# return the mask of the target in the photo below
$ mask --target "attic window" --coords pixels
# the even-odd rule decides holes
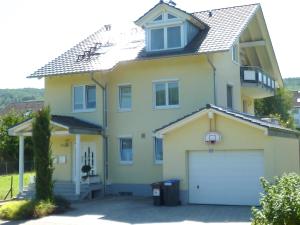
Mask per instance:
[[[169,19],[173,19],[177,18],[177,17],[171,14],[167,14],[167,18]]]
[[[182,30],[182,26],[172,26],[168,27],[159,28],[151,29],[150,32],[150,44],[151,42],[150,50],[153,51],[170,49],[174,49],[181,48],[182,46],[182,40],[181,36]]]
[[[156,17],[153,21],[162,21],[163,17],[161,14],[160,16]]]

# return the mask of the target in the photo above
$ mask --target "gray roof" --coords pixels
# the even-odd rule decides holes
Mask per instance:
[[[184,49],[175,51],[166,51],[155,54],[150,54],[145,51],[145,35],[144,31],[133,23],[125,24],[112,25],[110,30],[103,27],[72,48],[33,73],[30,77],[42,77],[54,75],[61,75],[65,74],[98,71],[103,71],[112,69],[120,62],[157,57],[172,55],[187,54],[196,54],[220,51],[227,51],[245,28],[260,6],[259,4],[252,4],[250,5],[238,6],[207,11],[196,12],[191,14],[199,19],[208,25],[207,29],[199,33]],[[94,54],[88,59],[78,60],[78,56],[94,47],[97,42],[98,44],[94,50]],[[211,11],[212,17],[208,16]]]
[[[70,133],[78,133],[85,134],[83,133],[90,134],[100,134],[102,130],[102,127],[76,118],[75,117],[58,115],[52,115],[51,117],[51,121],[64,126],[68,127],[68,129]]]
[[[245,113],[240,112],[232,109],[216,106],[212,104],[207,104],[206,107],[201,108],[188,114],[157,129],[153,132],[157,132],[189,117],[193,115],[202,111],[210,108],[215,110],[226,114],[239,119],[252,123],[259,126],[267,128],[272,130],[276,130],[285,133],[295,134],[297,137],[300,133],[294,130],[283,127],[275,123],[272,123],[261,119],[256,117],[253,115]]]

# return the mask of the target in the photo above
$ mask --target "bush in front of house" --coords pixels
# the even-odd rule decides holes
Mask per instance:
[[[261,208],[262,209],[254,208],[252,210],[253,219],[252,224],[255,225],[295,225],[300,224],[300,175],[293,173],[288,174],[284,174],[281,178],[275,178],[275,182],[273,184],[269,183],[266,179],[262,178],[261,181],[263,188],[265,192],[260,200]]]
[[[0,207],[0,219],[9,220],[17,220],[34,218],[38,218],[53,214],[56,214],[64,212],[70,209],[70,203],[66,200],[61,197],[54,197],[54,200],[39,200],[41,201],[33,200],[26,200],[14,201],[8,202]]]
[[[32,126],[32,136],[34,155],[35,166],[36,178],[35,189],[36,187],[36,197],[35,195],[36,200],[45,200],[43,201],[53,200],[53,186],[52,177],[54,168],[53,167],[53,162],[52,153],[50,145],[51,130],[50,125],[50,108],[46,107],[39,111],[34,114]]]

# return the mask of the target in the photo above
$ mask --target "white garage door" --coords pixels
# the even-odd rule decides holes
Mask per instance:
[[[213,204],[236,205],[258,205],[259,195],[262,191],[259,178],[263,176],[264,174],[263,151],[252,151],[243,150],[239,151],[216,151],[212,152],[204,151],[191,151],[189,154],[189,202],[199,204]]]

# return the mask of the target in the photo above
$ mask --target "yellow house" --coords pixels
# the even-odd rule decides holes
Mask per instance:
[[[50,105],[52,116],[52,149],[54,157],[54,166],[55,192],[71,199],[81,199],[98,191],[104,193],[127,195],[152,196],[152,190],[150,184],[157,181],[174,178],[180,180],[180,198],[183,203],[249,205],[257,205],[260,191],[259,178],[263,176],[271,180],[275,176],[279,176],[285,172],[299,172],[299,144],[297,132],[279,126],[274,121],[262,120],[254,116],[254,99],[263,98],[274,95],[276,88],[284,86],[260,5],[256,4],[189,13],[166,3],[160,2],[136,21],[127,25],[105,25],[99,30],[34,73],[29,78],[45,78],[45,105]],[[20,136],[20,192],[23,192],[22,175],[23,177],[24,136],[31,135],[31,121],[27,121],[9,129],[10,135]],[[87,179],[81,169],[83,165],[91,165],[91,175]]]

